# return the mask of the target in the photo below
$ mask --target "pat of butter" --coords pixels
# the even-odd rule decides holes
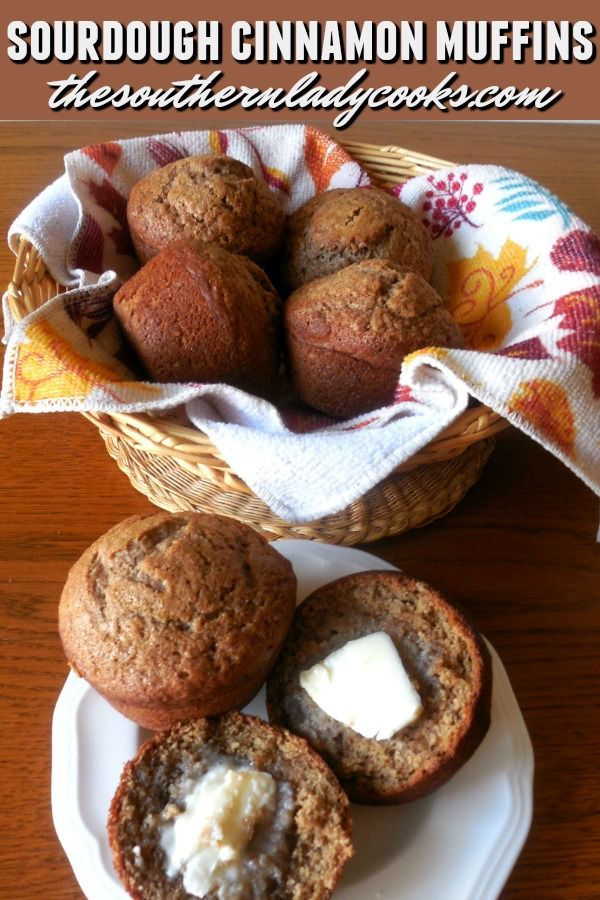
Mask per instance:
[[[376,632],[359,639],[350,641],[308,670],[300,672],[300,684],[318,706],[328,715],[366,737],[381,740],[387,739],[415,720],[422,710],[421,700],[409,678],[391,638],[385,632]]]
[[[221,883],[235,881],[236,866],[242,863],[244,850],[252,837],[258,820],[268,811],[273,811],[276,803],[276,781],[267,773],[246,769],[235,769],[220,763],[194,783],[184,800],[185,809],[162,827],[160,842],[167,858],[167,875],[171,878],[179,873],[183,874],[183,885],[188,894],[200,897],[218,888]]]

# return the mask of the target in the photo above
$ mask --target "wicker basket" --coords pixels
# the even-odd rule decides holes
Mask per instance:
[[[507,425],[496,413],[481,405],[466,411],[442,434],[358,501],[337,514],[298,525],[292,525],[278,518],[227,465],[217,449],[203,433],[145,414],[85,414],[98,428],[110,454],[134,486],[158,506],[172,511],[198,509],[235,517],[262,531],[270,538],[302,537],[349,545],[372,541],[422,525],[450,511],[477,479],[493,447],[492,435]],[[395,147],[382,147],[353,142],[344,142],[347,151],[367,169],[377,184],[391,184],[448,166],[452,163]],[[29,242],[22,238],[8,295],[11,311],[16,318],[21,318],[63,289],[50,276],[43,260]]]

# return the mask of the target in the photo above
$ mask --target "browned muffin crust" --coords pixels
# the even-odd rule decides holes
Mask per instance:
[[[492,680],[490,655],[482,638],[467,618],[434,589],[399,572],[381,571],[346,576],[318,589],[299,607],[285,645],[269,677],[267,687],[267,703],[270,720],[306,738],[331,766],[352,800],[361,803],[386,804],[409,801],[428,793],[448,780],[474,752],[489,728]],[[299,674],[351,640],[382,630],[392,638],[408,673],[418,689],[424,712],[412,723],[387,740],[368,739],[324,713],[300,686]]]
[[[138,257],[142,263],[154,256],[158,251],[183,238],[217,243],[228,251],[248,255],[259,262],[275,254],[283,236],[284,212],[276,196],[260,178],[244,163],[223,155],[199,155],[178,160],[150,173],[133,186],[128,200],[127,215],[130,232]]]
[[[289,297],[284,307],[287,354],[292,382],[302,400],[315,408],[334,416],[349,417],[389,404],[393,401],[403,359],[409,353],[428,346],[458,347],[462,345],[462,334],[437,293],[422,277],[391,260],[371,259],[356,263],[330,275],[305,284]]]
[[[245,705],[258,690],[272,664],[290,624],[295,606],[296,580],[290,563],[249,527],[230,518],[186,512],[174,514],[161,512],[147,517],[135,516],[118,524],[89,547],[71,569],[59,603],[59,630],[68,662],[75,671],[89,681],[115,707],[142,726],[160,729],[186,717],[214,714]]]
[[[433,248],[430,235],[411,209],[386,191],[372,187],[368,188],[336,189],[317,194],[288,218],[282,252],[282,276],[288,288],[293,290],[305,283],[332,273],[348,265],[369,258],[388,258],[418,273],[427,280],[432,276]]]
[[[326,900],[330,897],[353,850],[351,840],[351,821],[348,800],[330,770],[302,739],[253,717],[231,713],[215,719],[202,719],[179,724],[169,732],[157,735],[143,746],[134,760],[126,764],[110,809],[108,831],[116,869],[128,892],[136,900],[189,900],[180,875],[169,881],[165,874],[165,856],[156,835],[156,824],[163,809],[172,799],[172,785],[186,777],[199,778],[207,771],[215,755],[228,757],[270,774],[277,782],[289,785],[293,793],[293,823],[287,836],[287,869],[272,884],[267,896],[280,900]]]
[[[119,289],[114,298],[114,311],[125,333],[150,375],[158,382],[223,382],[266,396],[274,390],[278,374],[280,343],[279,329],[280,301],[266,274],[248,258],[230,253],[215,244],[198,244],[182,241],[162,251],[143,267]]]

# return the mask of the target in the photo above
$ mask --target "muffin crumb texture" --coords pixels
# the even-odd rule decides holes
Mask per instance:
[[[299,607],[289,636],[268,681],[267,700],[270,720],[305,737],[334,770],[352,800],[365,803],[392,803],[408,801],[430,792],[452,776],[476,749],[489,728],[491,693],[491,662],[484,641],[466,619],[435,590],[398,572],[368,572],[344,577],[317,590]],[[387,740],[368,739],[324,713],[300,686],[299,674],[344,645],[377,629],[389,634],[421,699],[423,711],[414,721]]]
[[[108,831],[116,870],[130,895],[138,900],[182,900],[199,895],[186,892],[181,872],[168,876],[169,863],[160,837],[183,810],[182,798],[189,790],[189,786],[221,764],[235,771],[245,767],[272,777],[277,788],[277,801],[256,824],[237,866],[235,878],[228,879],[226,870],[221,880],[205,897],[209,900],[252,900],[258,896],[287,900],[325,900],[330,897],[352,852],[349,802],[329,769],[303,740],[258,719],[234,712],[217,718],[194,720],[176,725],[171,731],[156,736],[142,747],[135,759],[126,765],[110,809]]]

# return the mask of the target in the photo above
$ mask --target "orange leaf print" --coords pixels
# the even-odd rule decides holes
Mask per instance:
[[[574,416],[565,390],[554,382],[547,379],[536,379],[522,382],[509,400],[509,408],[520,415],[531,425],[552,443],[557,446],[567,455],[572,455],[576,433]]]
[[[481,351],[489,351],[498,347],[510,330],[512,322],[510,309],[507,302],[514,295],[516,286],[536,263],[526,266],[526,249],[508,238],[496,258],[480,244],[475,256],[448,263],[449,290],[447,306],[463,333],[467,347]]]
[[[108,143],[91,145],[83,148],[82,152],[91,159],[95,161],[110,176],[122,156],[122,146],[114,142],[106,142]]]
[[[325,135],[313,127],[307,126],[304,147],[304,154],[307,167],[314,182],[317,193],[327,189],[333,176],[350,158],[342,148]]]
[[[115,396],[110,386],[129,381],[131,376],[127,369],[116,360],[112,363],[95,360],[76,351],[71,344],[48,323],[41,321],[30,326],[26,331],[27,342],[20,346],[15,369],[15,402],[30,403],[42,400],[88,396],[94,388],[100,387]],[[154,389],[139,384],[139,388],[154,393]]]
[[[435,358],[439,360],[444,360],[448,354],[448,348],[432,347],[427,347],[425,348],[421,348],[406,355],[403,361],[403,365],[406,365],[416,358],[423,356],[427,356]]]

